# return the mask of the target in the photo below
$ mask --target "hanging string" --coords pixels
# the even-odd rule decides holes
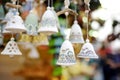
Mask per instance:
[[[65,12],[66,20],[66,30],[68,26],[68,17],[69,13],[67,12]]]
[[[87,19],[87,39],[89,39],[89,32],[88,34],[89,30],[89,13],[90,9],[89,8],[89,3],[88,5],[87,3],[85,12]]]
[[[89,27],[89,12],[90,10],[89,6],[90,0],[84,0],[85,4],[85,12],[87,19],[87,40],[89,37],[88,33],[89,29],[88,31]]]
[[[74,2],[75,6],[75,11],[77,14],[77,1]],[[77,20],[77,15],[75,15],[75,20]]]
[[[20,12],[18,10],[19,0],[17,0],[17,12]]]
[[[53,7],[53,0],[51,0],[51,7]]]
[[[41,11],[43,11],[42,8],[43,1],[41,0],[40,2],[40,14],[39,12],[40,17],[39,20],[40,18],[40,22],[42,17],[42,12]]]
[[[50,7],[50,0],[48,0],[48,7]]]

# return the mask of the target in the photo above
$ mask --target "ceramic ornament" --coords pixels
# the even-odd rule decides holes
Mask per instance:
[[[96,58],[97,60],[98,57],[94,50],[93,46],[89,41],[88,39],[87,39],[85,44],[83,45],[79,54],[78,53],[78,57],[83,58],[87,58],[89,59],[94,58],[92,59]]]
[[[62,45],[60,49],[60,51],[57,63],[56,64],[58,65],[67,66],[75,64],[76,62],[75,54],[73,49],[72,45],[69,40],[65,40]]]
[[[27,34],[32,35],[37,35],[38,25],[38,16],[34,13],[31,11],[30,12],[26,18],[25,23],[25,25],[27,29]]]
[[[69,39],[71,43],[84,43],[83,35],[82,32],[81,28],[78,23],[77,20],[75,20],[73,25],[72,26],[70,33]]]
[[[13,33],[27,32],[25,31],[28,29],[25,28],[24,23],[22,19],[19,15],[19,13],[15,13],[17,14],[15,15],[11,18],[10,19],[7,23],[5,29],[12,32]]]
[[[55,17],[53,12],[50,7],[47,7],[47,9],[43,15],[41,20],[40,27],[38,31],[38,32],[43,33],[49,35],[59,32],[58,31],[56,20],[56,17]]]
[[[11,38],[11,39],[7,44],[5,48],[1,53],[3,55],[8,55],[12,57],[12,56],[17,55],[22,55],[22,54],[19,49],[16,42],[15,43],[14,38]]]

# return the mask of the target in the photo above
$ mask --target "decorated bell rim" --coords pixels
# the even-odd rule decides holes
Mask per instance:
[[[68,66],[70,66],[75,64],[77,63],[58,63],[57,61],[56,65]]]

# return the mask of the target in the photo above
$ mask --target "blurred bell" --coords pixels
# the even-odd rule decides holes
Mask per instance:
[[[40,35],[34,36],[33,37],[33,42],[32,40],[33,44],[38,45],[48,45],[49,44],[48,40],[47,35],[46,35],[42,33]]]
[[[72,26],[72,30],[71,28],[69,39],[71,43],[84,43],[84,41],[82,31],[77,21],[75,20],[73,25]]]
[[[27,34],[21,34],[20,36],[20,40],[17,41],[20,43],[30,43],[31,41],[31,37]]]
[[[47,9],[43,15],[41,20],[40,27],[38,31],[38,32],[48,34],[46,35],[50,35],[58,32],[58,30],[56,22],[56,17],[55,17],[53,12],[50,7],[47,7]]]
[[[94,58],[98,58],[98,57],[94,50],[93,46],[89,41],[88,39],[87,39],[85,44],[83,45],[79,54],[78,53],[78,57],[83,58],[89,58],[87,59]]]
[[[26,32],[30,35],[37,35],[38,25],[38,16],[34,13],[31,11],[30,12],[26,18],[25,23],[25,25],[28,31]]]
[[[16,13],[16,15],[15,15],[11,18],[10,19],[7,23],[5,29],[14,33],[26,32],[26,29],[23,22],[22,18],[18,15],[20,13]]]
[[[72,45],[69,40],[65,40],[62,45],[60,49],[59,57],[57,63],[57,65],[60,65],[67,66],[75,64],[76,62],[74,51]]]
[[[19,49],[16,42],[15,43],[14,38],[11,38],[11,39],[7,44],[5,48],[1,53],[3,55],[7,55],[11,56],[18,55],[22,55],[22,54]]]

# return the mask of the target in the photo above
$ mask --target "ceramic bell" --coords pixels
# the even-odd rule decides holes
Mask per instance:
[[[82,31],[77,21],[78,20],[75,20],[73,25],[72,26],[70,33],[69,39],[71,43],[84,43],[84,41]]]
[[[32,43],[36,45],[48,45],[49,43],[47,36],[48,35],[46,35],[42,33],[41,34],[33,37],[33,39]]]
[[[93,46],[89,41],[88,39],[87,39],[85,44],[83,45],[79,54],[78,53],[78,57],[83,58],[88,58],[89,59],[94,58],[98,58],[98,57],[94,50]]]
[[[58,30],[56,22],[56,17],[55,17],[53,12],[50,7],[47,7],[47,9],[43,15],[41,20],[40,27],[38,31],[38,32],[48,34],[46,35],[50,35],[58,32]]]
[[[38,16],[34,13],[31,11],[30,12],[26,18],[25,23],[25,25],[27,29],[27,34],[32,35],[37,35],[38,25]]]
[[[14,38],[11,38],[11,39],[7,44],[5,48],[1,53],[3,55],[7,55],[11,56],[18,55],[22,55],[22,54],[19,49],[16,42],[15,43]]]
[[[7,23],[5,29],[12,32],[13,33],[27,32],[26,31],[26,29],[23,22],[22,18],[18,15],[20,13],[16,13],[16,15],[15,15],[11,18],[10,19]]]
[[[72,45],[69,40],[65,40],[62,45],[60,49],[59,57],[56,64],[59,65],[67,66],[75,64],[76,62],[74,51]]]

